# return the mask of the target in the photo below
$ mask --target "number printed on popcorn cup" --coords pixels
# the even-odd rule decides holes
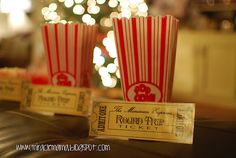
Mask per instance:
[[[93,50],[96,44],[97,26],[93,25],[94,26],[89,26],[84,24],[74,23],[76,24],[46,24],[42,25],[42,32],[44,44],[45,52],[47,60],[48,69],[50,80],[51,85],[66,86],[90,87],[90,83],[91,79],[92,71]]]
[[[146,17],[133,17],[129,19],[125,18],[120,19],[116,18],[113,19],[113,27],[115,35],[116,46],[118,54],[118,58],[121,76],[123,93],[125,100],[130,101],[160,102],[165,102],[170,101],[172,91],[175,62],[176,50],[178,27],[178,20],[172,16],[166,15],[168,16],[158,16],[154,17],[150,16]]]

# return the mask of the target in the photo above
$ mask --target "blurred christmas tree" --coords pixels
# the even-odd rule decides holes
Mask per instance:
[[[99,35],[97,41],[97,45],[94,50],[94,57],[93,61],[94,65],[94,69],[98,78],[95,80],[97,85],[113,88],[114,87],[120,87],[120,72],[119,74],[117,55],[116,48],[114,40],[114,34],[112,30],[112,18],[119,18],[124,17],[129,18],[132,16],[147,16],[148,7],[145,2],[145,0],[55,0],[54,2],[50,3],[48,7],[42,8],[42,14],[46,22],[55,23],[62,23],[79,22],[84,23],[88,25],[92,25],[99,24]]]

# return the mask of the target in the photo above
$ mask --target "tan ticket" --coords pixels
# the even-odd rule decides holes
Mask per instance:
[[[21,101],[22,95],[22,83],[25,81],[20,79],[14,78],[5,78],[1,77],[0,80],[0,100],[18,101]]]
[[[66,87],[58,86],[52,86],[32,85],[28,85],[27,89],[24,94],[23,100],[21,104],[21,110],[36,112],[51,112],[61,114],[67,114],[72,115],[85,116],[89,115],[90,105],[90,99],[91,93],[89,89],[83,88]]]
[[[91,117],[90,136],[101,136],[120,137],[134,139],[150,140],[171,142],[192,144],[193,138],[194,123],[195,109],[195,105],[191,103],[148,103],[128,102],[98,101],[94,101],[93,105],[93,109]]]

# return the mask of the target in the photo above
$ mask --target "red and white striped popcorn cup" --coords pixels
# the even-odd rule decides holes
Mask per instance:
[[[118,58],[121,76],[121,80],[124,98],[125,100],[130,101],[159,102],[166,102],[170,101],[172,92],[174,70],[175,64],[176,49],[178,28],[178,20],[172,16],[158,16],[154,17],[150,16],[146,17],[133,17],[129,19],[123,18],[119,19],[117,18],[113,19],[113,29],[114,29],[116,45],[118,54]]]
[[[63,86],[84,87],[90,87],[90,83],[91,79],[93,62],[92,64],[93,56],[93,50],[95,46],[96,42],[97,30],[97,26],[93,25],[94,26],[89,26],[84,24],[74,23],[76,24],[46,24],[42,25],[42,32],[44,44],[48,67],[49,77],[50,83],[53,85]]]

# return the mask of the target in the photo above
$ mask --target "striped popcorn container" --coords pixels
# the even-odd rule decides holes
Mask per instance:
[[[113,29],[114,29],[116,45],[118,54],[118,58],[121,76],[122,87],[125,100],[130,101],[159,102],[166,102],[170,101],[172,92],[174,70],[175,64],[176,49],[178,28],[178,20],[171,16],[160,16],[154,17],[148,16],[150,17],[133,17],[129,19],[124,18],[118,19],[117,18],[113,19]]]
[[[93,50],[96,44],[97,26],[89,26],[84,24],[80,24],[46,24],[42,25],[42,32],[44,44],[45,51],[48,65],[49,78],[51,85],[66,86],[90,87],[90,83],[91,79],[92,71]]]

